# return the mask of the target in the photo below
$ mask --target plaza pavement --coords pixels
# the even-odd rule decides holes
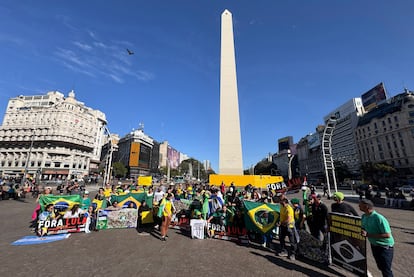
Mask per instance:
[[[35,203],[34,199],[28,198],[23,201],[8,200],[0,202],[0,276],[116,276],[280,276],[354,276],[340,268],[332,265],[328,267],[305,260],[298,259],[293,262],[286,258],[276,256],[274,250],[264,249],[257,245],[243,246],[232,242],[217,240],[194,240],[177,230],[170,229],[168,242],[159,241],[157,232],[140,234],[134,229],[105,230],[88,234],[83,233],[73,234],[66,240],[45,244],[21,246],[11,246],[12,242],[26,235],[31,235],[28,226]],[[376,210],[387,217],[390,222],[396,243],[393,267],[395,276],[414,276],[414,211],[390,209],[380,207]],[[381,276],[377,269],[368,246],[368,267],[373,276]],[[289,194],[288,198],[298,197],[298,194]],[[331,200],[324,199],[329,208]],[[94,186],[87,189],[93,192]],[[358,204],[351,202],[356,208]],[[274,241],[277,248],[278,242]]]

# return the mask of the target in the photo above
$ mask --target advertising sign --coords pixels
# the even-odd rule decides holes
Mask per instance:
[[[177,169],[179,165],[180,161],[180,153],[175,149],[169,146],[168,145],[167,152],[167,157],[169,164],[170,168],[175,169]]]
[[[311,149],[315,148],[321,145],[320,138],[320,137],[319,133],[313,133],[307,137],[308,143],[308,148]]]
[[[383,83],[381,83],[376,86],[362,95],[361,98],[364,109],[368,112],[369,111],[376,107],[381,102],[385,100],[386,100],[386,93],[385,88]]]

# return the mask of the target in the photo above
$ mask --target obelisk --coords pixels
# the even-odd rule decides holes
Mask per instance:
[[[220,129],[219,162],[219,175],[243,175],[242,149],[241,140],[237,83],[235,57],[233,30],[232,15],[227,9],[222,13],[221,24],[221,53],[220,76]]]

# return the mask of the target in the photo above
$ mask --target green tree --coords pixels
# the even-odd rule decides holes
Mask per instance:
[[[254,174],[257,175],[276,175],[278,171],[276,170],[278,169],[276,165],[266,159],[263,159],[263,160],[256,164],[254,168]]]
[[[361,167],[361,168],[362,173],[364,181],[371,184],[378,185],[382,188],[384,187],[392,181],[395,177],[397,173],[397,171],[394,167],[384,163],[376,163],[366,162],[368,163],[364,163]]]
[[[343,182],[345,178],[352,178],[352,175],[347,165],[341,161],[334,161],[334,164],[336,176],[339,182]]]
[[[121,162],[114,162],[113,165],[113,175],[117,178],[121,178],[125,177],[128,170]]]

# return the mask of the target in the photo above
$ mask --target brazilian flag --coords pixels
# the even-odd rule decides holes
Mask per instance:
[[[139,208],[142,202],[145,200],[149,208],[152,208],[153,198],[153,196],[148,196],[146,192],[142,193],[130,193],[123,195],[112,195],[110,201],[112,202],[117,201],[119,206],[126,207],[128,207],[130,203],[133,203],[134,207],[135,208]]]
[[[62,214],[69,210],[76,204],[77,204],[81,205],[82,199],[83,198],[79,195],[41,195],[39,199],[39,203],[41,207],[41,210],[44,211],[45,207],[49,204],[53,204],[54,206],[55,211],[61,214]]]
[[[280,210],[279,205],[265,203],[261,203],[249,201],[243,201],[244,205],[245,213],[245,222],[247,230],[252,231],[256,231],[265,234],[271,232],[274,227],[279,220]]]

